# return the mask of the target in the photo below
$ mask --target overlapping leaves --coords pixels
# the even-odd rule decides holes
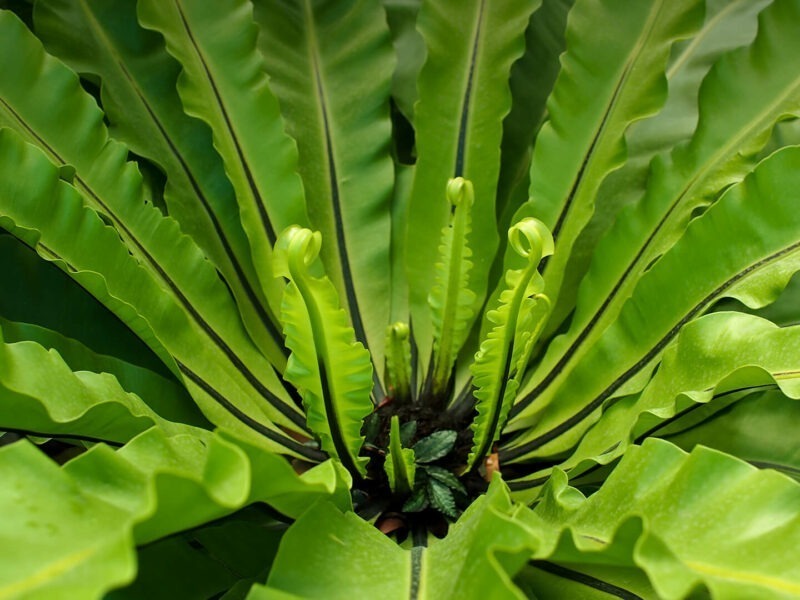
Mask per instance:
[[[0,304],[0,442],[30,438],[0,449],[0,551],[14,544],[15,556],[0,561],[0,597],[98,597],[137,578],[121,597],[147,594],[162,555],[209,567],[193,591],[242,597],[272,597],[377,595],[402,598],[583,596],[606,592],[623,597],[793,597],[800,594],[797,554],[799,485],[800,459],[789,441],[800,423],[796,294],[788,285],[800,267],[800,153],[796,129],[775,124],[800,115],[798,0],[488,1],[193,0],[39,0],[0,11],[0,89],[0,226],[19,240],[0,239],[0,249],[15,265],[2,273],[2,295],[27,267],[21,248],[87,290],[96,321],[129,328],[145,343],[122,349],[124,336],[105,345],[76,325]],[[231,513],[266,502],[269,514],[239,513],[260,527],[288,520],[266,535],[265,557],[234,573],[219,532],[188,531],[220,518],[219,529],[242,533]],[[362,515],[399,532],[400,547],[351,511],[350,487]],[[61,286],[44,282],[35,304],[44,311]],[[444,540],[427,535],[448,522],[454,520]]]

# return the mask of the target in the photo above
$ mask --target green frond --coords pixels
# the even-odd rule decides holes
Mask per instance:
[[[411,396],[411,353],[409,337],[410,331],[408,324],[398,322],[387,327],[386,354],[386,372],[390,395],[395,403],[402,403],[408,401]]]
[[[392,492],[398,494],[408,494],[413,490],[416,470],[414,450],[402,447],[399,420],[398,416],[393,416],[391,421],[390,436],[390,443],[384,467]]]
[[[308,427],[319,439],[323,450],[340,459],[351,473],[364,476],[367,459],[357,456],[364,440],[361,434],[362,420],[374,410],[369,394],[372,388],[372,367],[369,352],[358,342],[344,310],[340,308],[338,296],[334,286],[326,276],[316,277],[310,271],[318,257],[321,246],[321,233],[298,227],[290,227],[279,236],[274,253],[274,271],[289,280],[282,302],[281,315],[287,346],[292,352],[288,360],[285,378],[300,390],[306,410]]]
[[[523,269],[507,271],[505,275],[506,288],[500,295],[498,307],[487,314],[488,320],[495,325],[482,343],[471,369],[474,380],[477,415],[472,425],[473,445],[468,461],[468,469],[472,469],[478,460],[489,454],[507,417],[519,386],[521,377],[535,341],[546,321],[550,302],[542,295],[543,281],[537,269],[542,257],[552,255],[554,244],[550,231],[539,221],[529,217],[509,228],[509,245],[528,262]]]
[[[472,252],[467,241],[472,227],[471,210],[474,203],[474,191],[471,181],[458,177],[449,181],[446,190],[447,199],[452,206],[451,222],[442,229],[439,257],[435,267],[435,283],[428,297],[433,327],[434,368],[433,373],[433,395],[437,396],[445,391],[458,353],[468,334],[468,326],[474,314],[476,295],[469,287],[469,277],[473,264],[471,260]]]

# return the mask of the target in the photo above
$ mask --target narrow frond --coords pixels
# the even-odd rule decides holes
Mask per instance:
[[[468,243],[468,237],[471,231],[471,211],[474,200],[474,191],[471,181],[458,177],[449,181],[446,190],[446,196],[452,207],[450,222],[442,231],[438,262],[435,267],[435,284],[428,297],[434,332],[434,362],[432,388],[434,396],[439,396],[446,390],[457,355],[467,336],[469,323],[474,313],[475,293],[468,287],[470,274],[473,264],[471,260],[472,252]]]
[[[315,277],[310,268],[318,258],[321,245],[321,233],[298,227],[290,227],[280,235],[274,251],[274,272],[289,279],[282,302],[281,315],[287,346],[292,352],[288,360],[285,378],[299,389],[302,394],[309,428],[319,438],[322,449],[340,460],[354,476],[365,475],[367,459],[357,456],[364,440],[361,434],[362,420],[374,410],[369,396],[372,386],[372,367],[368,351],[358,342],[344,310],[340,308],[338,294],[327,276]]]
[[[472,425],[473,445],[468,461],[468,469],[472,469],[480,459],[489,454],[508,415],[534,344],[549,314],[550,301],[542,294],[543,280],[537,269],[542,258],[553,254],[553,237],[544,224],[532,217],[521,221],[509,229],[509,245],[528,262],[523,269],[507,271],[505,276],[506,288],[501,294],[497,308],[486,314],[494,326],[482,343],[471,369],[474,381],[477,415]]]

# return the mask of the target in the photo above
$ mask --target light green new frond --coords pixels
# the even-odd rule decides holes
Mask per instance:
[[[386,338],[386,374],[390,391],[390,395],[397,404],[410,400],[411,353],[409,337],[410,331],[408,324],[398,322],[387,327]]]
[[[340,460],[353,475],[365,475],[366,459],[357,457],[364,440],[361,434],[362,420],[374,410],[369,394],[372,387],[372,367],[368,351],[358,342],[344,310],[340,308],[338,296],[333,285],[326,276],[316,277],[309,270],[320,252],[321,234],[303,228],[291,227],[282,233],[276,244],[274,256],[274,272],[289,279],[281,305],[281,317],[287,346],[291,351],[284,377],[301,391],[306,410],[308,426],[319,438],[323,450]]]
[[[399,419],[395,414],[391,420],[389,452],[386,457],[384,467],[392,492],[399,494],[409,494],[414,487],[416,466],[414,449],[402,448]]]
[[[428,297],[434,333],[434,353],[433,394],[438,395],[446,389],[456,357],[468,334],[468,325],[474,313],[475,293],[468,287],[469,275],[473,265],[471,259],[472,253],[467,239],[471,231],[471,209],[474,202],[474,193],[471,181],[459,177],[449,180],[446,190],[446,197],[453,207],[449,225],[443,228],[439,250],[439,260],[435,266],[435,283]]]
[[[488,320],[495,325],[482,343],[471,368],[475,387],[476,406],[478,413],[472,425],[473,445],[468,461],[468,469],[473,468],[477,461],[489,453],[507,417],[516,394],[525,365],[548,314],[550,303],[542,294],[543,280],[537,269],[542,258],[552,254],[554,245],[550,232],[540,221],[528,217],[509,229],[509,243],[518,254],[528,261],[523,269],[507,271],[505,278],[507,287],[500,295],[498,307],[487,314]],[[527,243],[522,243],[522,235]]]

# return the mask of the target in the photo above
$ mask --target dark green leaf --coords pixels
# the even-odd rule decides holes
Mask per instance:
[[[429,506],[429,502],[426,485],[420,485],[415,488],[413,493],[403,505],[402,510],[410,513],[419,512],[425,509]]]
[[[416,442],[413,448],[418,463],[426,463],[435,461],[447,455],[454,447],[457,437],[457,432],[450,430],[440,430]]]
[[[401,442],[404,447],[410,447],[415,435],[417,431],[417,421],[409,421],[400,425],[400,436]]]
[[[427,484],[427,493],[431,506],[443,514],[453,519],[458,518],[458,512],[455,505],[455,501],[451,489],[437,479],[431,478]]]
[[[429,465],[424,468],[430,479],[435,479],[449,488],[454,491],[465,495],[467,494],[467,490],[458,478],[451,472],[444,468],[433,465]]]

